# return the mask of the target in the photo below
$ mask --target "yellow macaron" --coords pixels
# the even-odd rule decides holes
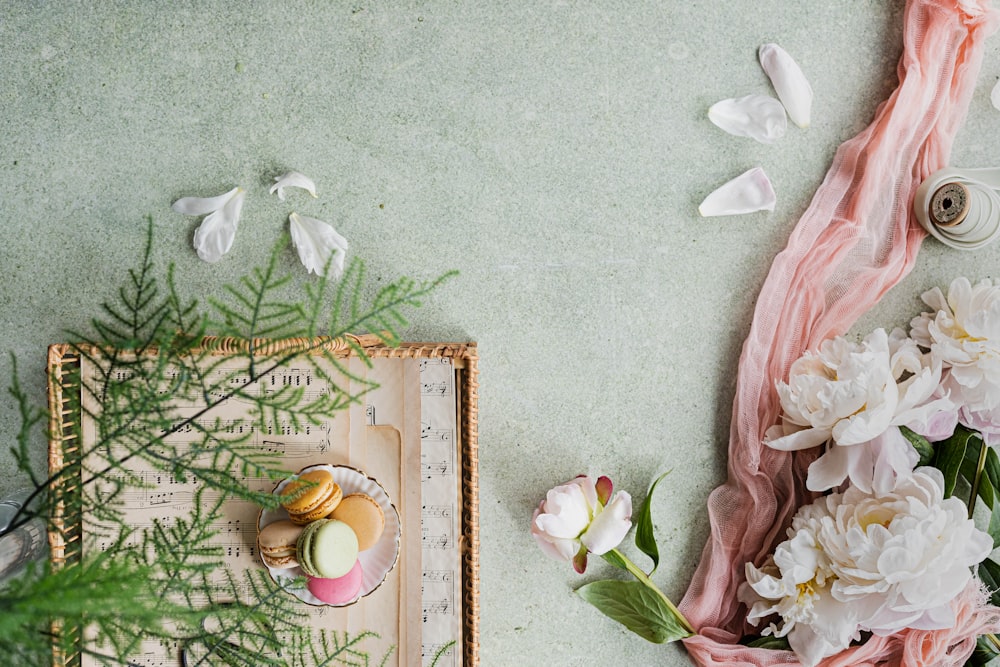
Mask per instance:
[[[327,469],[316,469],[301,474],[283,488],[281,492],[281,503],[287,511],[291,522],[301,526],[328,516],[340,503],[343,495],[341,487],[335,482],[332,474]]]

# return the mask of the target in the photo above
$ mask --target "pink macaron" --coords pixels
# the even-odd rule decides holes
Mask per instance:
[[[360,560],[357,560],[351,570],[345,575],[335,578],[329,578],[309,577],[307,584],[308,589],[319,601],[332,605],[340,605],[350,602],[355,599],[360,591],[363,579],[363,574]]]

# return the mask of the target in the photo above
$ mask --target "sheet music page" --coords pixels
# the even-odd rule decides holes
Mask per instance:
[[[422,649],[423,665],[429,665],[438,652],[454,641],[437,662],[439,667],[460,665],[462,653],[461,578],[461,556],[458,545],[460,533],[461,507],[460,499],[461,473],[460,447],[456,447],[457,431],[455,372],[451,359],[435,358],[420,360],[421,412],[421,467],[422,489],[421,519],[423,568],[422,573],[423,599],[422,612],[423,630]]]
[[[246,414],[251,404],[233,397],[198,418],[206,425],[218,422],[230,433],[247,437],[257,449],[277,453],[291,472],[318,463],[352,466],[381,483],[399,515],[401,527],[399,557],[383,583],[373,592],[349,607],[310,606],[302,603],[315,630],[375,631],[381,638],[365,640],[365,648],[376,662],[390,650],[389,665],[415,665],[418,653],[426,665],[442,646],[455,642],[441,658],[438,665],[461,665],[461,559],[458,547],[461,507],[461,466],[456,445],[456,402],[453,367],[449,359],[412,360],[375,358],[371,369],[356,358],[349,361],[351,374],[379,383],[362,401],[315,424],[253,423]],[[190,512],[197,487],[191,479],[181,480],[149,468],[134,458],[132,472],[146,484],[125,494],[123,511],[136,528],[150,527],[155,520],[167,526]],[[222,547],[228,570],[264,569],[255,551],[259,508],[251,503],[230,500],[225,503],[214,542]],[[277,391],[283,386],[295,386],[314,396],[331,389],[307,364],[279,369],[260,386],[261,391]],[[152,667],[180,665],[180,647],[147,642],[133,659],[134,664]],[[100,526],[85,517],[85,549],[104,549],[108,544]],[[227,361],[213,368],[213,372],[239,383],[238,361]],[[169,439],[183,447],[197,441],[197,428],[184,428]],[[276,484],[273,480],[243,478],[249,488],[271,492]],[[84,444],[96,442],[95,422],[88,418],[83,423]],[[194,415],[202,405],[177,405],[182,415]],[[85,391],[85,413],[101,409]],[[84,377],[93,377],[97,370],[84,359]],[[84,654],[81,667],[96,665]],[[202,504],[213,501],[212,494],[202,494]]]

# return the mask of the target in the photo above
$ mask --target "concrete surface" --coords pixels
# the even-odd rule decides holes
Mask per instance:
[[[548,488],[581,472],[607,475],[639,497],[660,471],[673,468],[653,508],[664,558],[655,578],[676,601],[683,595],[706,537],[705,498],[722,479],[736,359],[765,273],[826,171],[837,146],[865,126],[893,87],[901,39],[902,2],[793,3],[770,0],[547,2],[392,2],[7,2],[0,7],[0,269],[0,342],[17,357],[25,388],[43,402],[45,346],[85,327],[140,255],[147,214],[155,223],[157,264],[175,263],[182,292],[204,300],[266,258],[291,209],[332,222],[382,281],[406,274],[426,279],[452,267],[462,272],[420,310],[406,336],[413,340],[476,340],[481,349],[481,658],[486,667],[580,664],[687,665],[681,647],[651,645],[621,629],[572,594],[582,578],[541,554],[527,532],[531,510]],[[768,146],[726,135],[707,121],[706,108],[719,99],[772,91],[755,58],[758,45],[778,41],[798,60],[816,92],[812,126]],[[960,275],[995,277],[1000,245],[967,255],[927,240],[916,271],[858,326],[903,325],[919,308],[918,293]],[[249,192],[234,250],[215,266],[200,262],[189,244],[196,222],[168,210],[178,196],[219,194],[240,183]],[[991,40],[967,123],[956,141],[952,163],[961,166],[1000,166],[1000,115],[988,98],[1000,72],[1000,37]],[[709,191],[752,166],[764,166],[778,193],[775,212],[716,219],[699,219],[696,206]],[[269,178],[291,168],[314,178],[321,197],[282,203],[265,193]],[[19,487],[6,446],[17,432],[16,406],[4,399],[0,414],[0,492]],[[11,358],[3,355],[0,376],[10,378]],[[584,581],[608,573],[598,561]],[[44,438],[39,433],[38,468],[44,466]]]

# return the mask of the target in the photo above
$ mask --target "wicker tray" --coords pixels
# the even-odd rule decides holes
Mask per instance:
[[[309,348],[347,360],[357,357],[354,347],[361,347],[372,360],[409,360],[447,362],[453,368],[455,409],[454,458],[460,478],[459,498],[461,509],[455,544],[461,562],[460,609],[462,634],[460,664],[470,667],[478,666],[479,629],[478,520],[478,388],[477,349],[475,343],[405,343],[395,347],[386,346],[375,336],[352,336],[351,341],[322,339],[255,340],[252,348],[263,355]],[[48,354],[50,423],[49,467],[51,472],[69,468],[71,473],[79,469],[81,452],[86,448],[81,383],[81,359],[111,352],[61,344],[50,346]],[[84,542],[86,517],[71,514],[67,503],[59,501],[78,490],[79,474],[71,474],[63,478],[68,480],[54,494],[53,522],[49,537],[53,561],[57,566],[79,561]],[[245,355],[250,346],[247,340],[204,338],[201,349],[213,356]],[[81,664],[79,653],[64,656],[57,648],[53,663],[60,666]],[[404,517],[402,530],[421,532],[421,525],[408,525]],[[64,633],[80,637],[79,628],[59,628]],[[407,647],[399,646],[400,659],[405,660]]]

